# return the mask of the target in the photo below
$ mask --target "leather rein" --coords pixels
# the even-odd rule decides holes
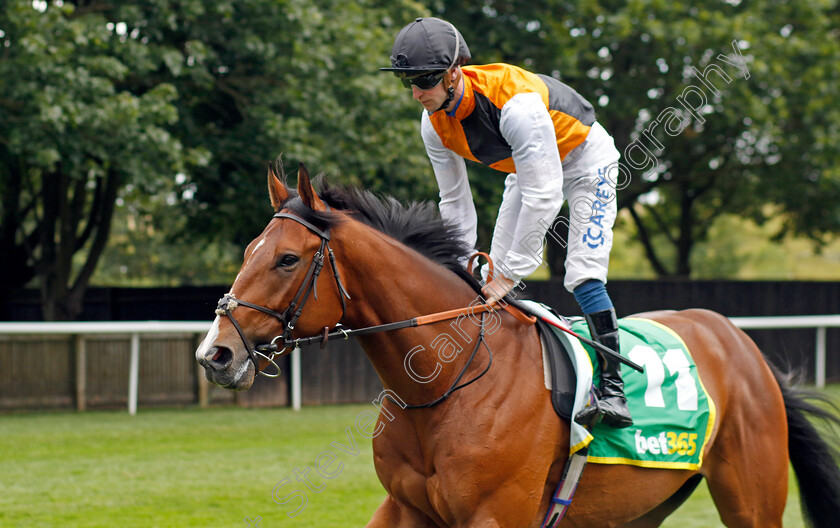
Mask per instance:
[[[280,369],[274,359],[288,349],[320,343],[322,350],[331,338],[345,339],[368,334],[421,326],[469,315],[481,314],[479,337],[470,357],[449,389],[440,397],[426,404],[398,404],[405,409],[429,408],[443,402],[454,392],[476,381],[487,373],[492,363],[492,353],[485,339],[485,313],[497,310],[500,306],[524,323],[534,324],[535,318],[524,314],[513,306],[502,301],[498,304],[478,304],[459,309],[435,313],[395,322],[356,329],[344,329],[340,323],[331,331],[327,326],[320,335],[293,339],[292,333],[306,303],[312,294],[317,301],[317,281],[324,266],[324,259],[328,255],[342,305],[342,319],[346,311],[345,299],[351,299],[341,280],[333,251],[329,246],[330,229],[321,230],[309,222],[292,213],[278,212],[272,218],[284,218],[294,220],[321,238],[321,245],[314,255],[308,271],[295,296],[285,310],[278,312],[266,307],[238,299],[231,293],[227,293],[219,300],[215,313],[219,316],[227,316],[239,335],[258,374],[272,378],[280,376]],[[283,325],[283,333],[275,337],[269,342],[251,346],[233,312],[239,306],[250,308],[274,317]],[[459,384],[483,343],[490,357],[487,367],[470,381]],[[274,367],[274,372],[260,371],[259,359],[264,359]]]

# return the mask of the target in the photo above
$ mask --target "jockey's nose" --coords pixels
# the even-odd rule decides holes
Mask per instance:
[[[412,90],[412,94],[414,99],[419,101],[419,97],[423,92],[424,94],[423,90],[420,90],[417,86],[413,85],[411,86]]]
[[[218,371],[224,370],[229,367],[233,360],[233,354],[231,350],[225,347],[211,347],[205,354],[203,358],[199,358],[198,361],[203,367],[212,369]]]

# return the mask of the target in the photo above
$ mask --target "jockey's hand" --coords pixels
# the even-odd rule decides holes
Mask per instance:
[[[514,288],[516,282],[500,274],[496,274],[493,280],[486,284],[482,289],[482,294],[485,298],[487,304],[491,304],[495,303],[501,299]]]

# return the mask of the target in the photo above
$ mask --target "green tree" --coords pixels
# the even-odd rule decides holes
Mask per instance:
[[[10,270],[0,280],[3,291],[31,283],[40,286],[46,319],[71,319],[79,313],[84,292],[107,244],[115,207],[122,207],[143,222],[146,241],[120,239],[136,251],[138,244],[191,241],[180,260],[195,271],[202,268],[193,261],[214,256],[212,251],[187,253],[203,240],[206,245],[242,244],[261,229],[269,215],[264,184],[266,162],[285,152],[288,167],[304,160],[314,171],[326,171],[332,180],[363,185],[408,199],[433,197],[434,187],[416,130],[419,111],[396,80],[377,71],[386,62],[391,32],[424,10],[413,2],[305,0],[181,1],[108,2],[103,0],[38,2],[16,0],[5,4],[0,19],[0,160],[2,198],[0,244]],[[121,263],[138,273],[151,269],[128,260]]]
[[[141,192],[127,192],[117,201],[111,235],[96,272],[92,279],[93,285],[133,287],[229,284],[240,268],[243,248],[224,238],[212,239],[208,236],[196,237],[184,236],[172,237],[172,233],[182,233],[186,231],[187,218],[182,214],[177,191],[173,190],[168,192],[149,195]],[[186,176],[180,173],[176,178],[176,183],[181,184]]]
[[[165,81],[135,91],[124,84],[131,75],[141,76],[156,68],[155,62],[147,59],[144,45],[96,12],[80,17],[72,4],[11,0],[3,3],[0,20],[0,193],[0,252],[5,257],[4,273],[0,275],[0,290],[5,292],[35,280],[41,291],[44,317],[49,320],[71,319],[80,312],[83,295],[108,240],[115,201],[128,184],[155,194],[190,163],[191,152],[166,130],[177,118],[174,87]]]
[[[624,155],[619,207],[630,212],[651,264],[659,275],[690,276],[692,251],[707,238],[709,228],[719,215],[730,213],[762,221],[766,203],[780,204],[789,216],[784,229],[820,240],[828,233],[840,232],[840,210],[826,204],[836,204],[840,198],[840,152],[834,140],[840,132],[840,109],[836,103],[836,86],[840,85],[840,35],[837,0],[805,0],[798,2],[615,0],[594,2],[579,0],[539,0],[529,3],[493,1],[478,4],[461,0],[428,1],[430,9],[458,26],[469,43],[476,63],[503,61],[553,75],[571,85],[594,103],[600,120],[613,135],[620,152],[633,155],[636,166]],[[550,257],[554,274],[562,274],[562,254]]]
[[[388,62],[391,34],[409,18],[422,14],[422,7],[410,1],[364,0],[350,3],[337,0],[255,0],[212,2],[135,2],[117,9],[115,16],[148,39],[148,46],[165,49],[167,70],[131,80],[141,85],[169,80],[181,95],[175,102],[180,117],[173,130],[187,147],[209,149],[213,162],[187,174],[181,188],[189,193],[182,201],[182,210],[189,219],[183,236],[231,240],[241,246],[260,231],[269,217],[264,181],[267,162],[282,153],[291,172],[303,161],[313,172],[325,172],[332,181],[360,185],[408,199],[432,197],[435,190],[417,131],[420,111],[394,78],[377,70]]]

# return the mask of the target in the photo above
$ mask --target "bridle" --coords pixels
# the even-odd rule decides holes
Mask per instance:
[[[329,246],[330,236],[330,227],[322,230],[297,215],[285,212],[276,212],[272,218],[286,218],[294,220],[321,238],[320,247],[313,256],[310,266],[295,296],[283,312],[278,312],[263,306],[238,299],[231,293],[227,293],[219,300],[215,313],[220,316],[228,316],[240,337],[258,374],[272,378],[280,376],[280,369],[274,359],[289,347],[288,343],[293,345],[292,332],[304,308],[312,293],[317,301],[317,281],[324,266],[324,258],[328,255],[333,274],[339,291],[343,317],[346,310],[345,298],[351,299],[340,278],[333,251]],[[277,336],[268,343],[260,344],[251,347],[240,325],[232,313],[239,305],[256,310],[271,316],[278,320],[283,325],[283,333]],[[261,371],[258,364],[261,357],[274,367],[274,372]],[[283,348],[278,347],[277,342],[283,340]]]
[[[426,325],[467,315],[481,314],[479,336],[471,355],[450,387],[443,395],[426,404],[413,404],[397,403],[404,409],[417,409],[433,407],[448,399],[451,394],[473,383],[486,374],[492,364],[492,352],[485,340],[485,313],[496,310],[499,306],[484,304],[471,305],[465,308],[431,314],[400,321],[356,329],[345,329],[339,324],[346,311],[345,299],[351,299],[340,278],[333,251],[329,248],[330,234],[329,228],[322,230],[300,217],[291,213],[277,212],[272,218],[286,218],[296,221],[321,238],[320,246],[314,255],[307,273],[291,303],[281,313],[266,307],[235,298],[231,293],[226,294],[219,300],[215,314],[229,318],[240,337],[258,374],[273,378],[280,375],[280,369],[274,359],[286,350],[320,342],[322,349],[331,337],[339,337],[346,339],[355,336]],[[301,338],[292,338],[292,332],[311,294],[317,299],[317,280],[323,268],[325,255],[328,255],[342,305],[342,315],[337,326],[331,332],[328,326],[317,336]],[[269,342],[251,347],[240,325],[232,313],[239,306],[250,308],[274,317],[283,324],[283,333],[275,337]],[[488,353],[490,359],[483,371],[468,381],[461,382],[482,344]],[[502,303],[501,307],[525,324],[534,324],[535,318],[524,314],[510,304]],[[259,370],[259,357],[266,360],[276,371],[271,373]],[[472,258],[468,267],[471,272]]]

